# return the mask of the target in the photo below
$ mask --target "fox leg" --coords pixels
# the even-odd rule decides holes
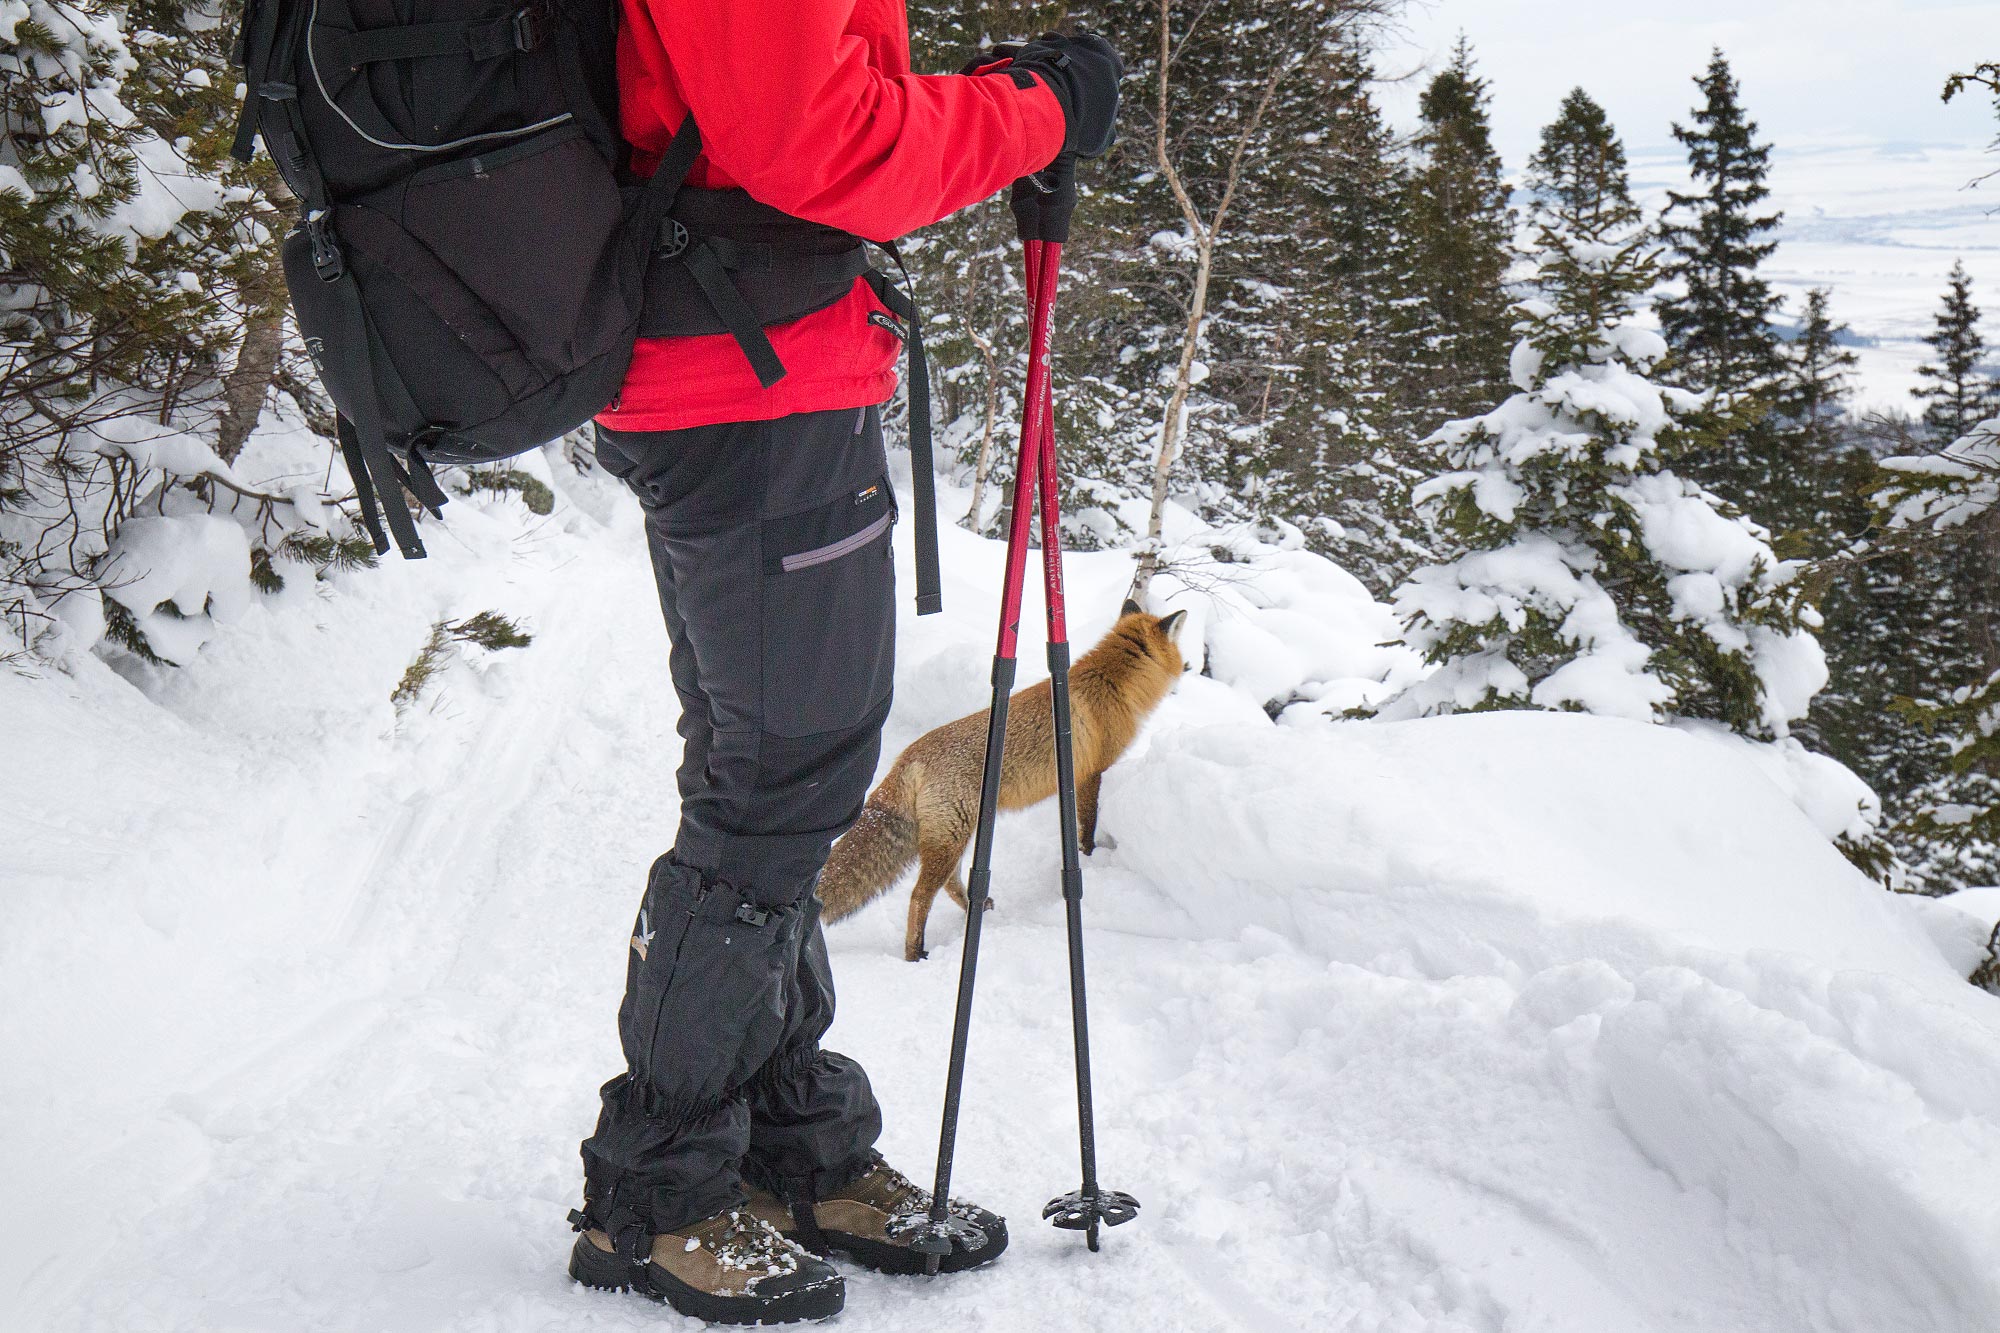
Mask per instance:
[[[921,849],[919,873],[911,895],[906,930],[905,961],[917,961],[928,955],[925,946],[925,928],[937,891],[949,882],[954,899],[962,902],[962,890],[957,883],[957,861],[962,848],[942,848],[926,846]]]
[[[1079,780],[1077,794],[1077,810],[1080,848],[1084,854],[1094,853],[1096,846],[1096,829],[1102,773],[1092,773]]]

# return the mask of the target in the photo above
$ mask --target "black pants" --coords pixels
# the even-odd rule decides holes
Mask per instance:
[[[598,1129],[583,1145],[588,1219],[628,1248],[742,1202],[746,1181],[792,1199],[819,1197],[865,1170],[881,1126],[879,1108],[860,1065],[818,1045],[833,1018],[833,986],[813,888],[833,840],[858,816],[877,762],[893,669],[894,577],[889,531],[895,515],[877,412],[871,407],[649,434],[598,430],[598,459],[639,495],[671,645],[669,665],[681,706],[680,820],[673,849],[654,863],[634,931],[619,1027],[627,1069],[604,1086]]]

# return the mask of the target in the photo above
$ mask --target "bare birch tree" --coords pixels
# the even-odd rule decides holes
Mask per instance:
[[[1203,0],[1176,40],[1172,0],[1159,0],[1153,162],[1171,191],[1193,250],[1193,266],[1180,348],[1152,468],[1148,522],[1129,596],[1140,601],[1161,563],[1164,512],[1174,468],[1185,436],[1187,409],[1208,314],[1210,289],[1218,255],[1232,222],[1247,157],[1282,86],[1332,43],[1350,39],[1355,28],[1382,22],[1400,9],[1400,0],[1334,0],[1328,3],[1283,6],[1284,20],[1259,24],[1252,39],[1259,44],[1264,71],[1253,101],[1227,131],[1228,154],[1213,205],[1205,210],[1192,195],[1177,151],[1171,109],[1175,60],[1201,22],[1214,19],[1217,6]],[[1213,120],[1199,127],[1204,135],[1213,134]]]

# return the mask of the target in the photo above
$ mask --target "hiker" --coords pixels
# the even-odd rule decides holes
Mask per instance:
[[[838,240],[890,241],[1055,164],[1109,145],[1121,64],[1101,37],[1055,35],[986,53],[959,75],[912,75],[902,6],[842,0],[729,0],[679,6],[624,0],[617,62],[621,123],[643,176],[673,157],[685,116],[699,124],[700,147],[672,215],[726,247],[769,246],[773,260],[737,264],[746,279],[783,277],[785,321],[641,339],[618,397],[597,419],[597,458],[639,496],[670,643],[669,668],[681,709],[680,818],[672,849],[653,864],[631,940],[619,1028],[627,1069],[604,1085],[597,1131],[582,1145],[586,1186],[570,1273],[589,1286],[639,1290],[705,1320],[741,1323],[823,1318],[842,1307],[843,1280],[820,1255],[832,1249],[881,1272],[923,1273],[907,1229],[931,1199],[874,1153],[881,1112],[860,1065],[818,1045],[833,1017],[833,986],[814,887],[833,840],[857,818],[875,770],[891,693],[895,614],[889,529],[895,517],[879,415],[910,327],[877,281],[823,262]],[[988,1263],[1008,1242],[1000,1216],[953,1201],[961,1227],[942,1272]],[[703,282],[694,262],[672,276]]]

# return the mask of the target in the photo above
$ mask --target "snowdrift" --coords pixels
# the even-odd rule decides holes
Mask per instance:
[[[1103,790],[1104,847],[1086,866],[1103,1175],[1145,1206],[1096,1256],[1034,1220],[1044,1200],[1076,1185],[1053,809],[1002,820],[957,1181],[1016,1220],[1014,1248],[992,1270],[933,1282],[854,1277],[842,1328],[1367,1330],[1372,1332],[1983,1333],[2000,1307],[2000,1207],[1987,1183],[2000,1152],[2000,1003],[1961,980],[1988,925],[1965,909],[1890,897],[1846,866],[1786,769],[1710,736],[1587,717],[1511,714],[1380,724],[1337,717],[1414,677],[1387,612],[1341,571],[1277,537],[1181,528],[1183,577],[1157,591],[1191,613],[1192,672]],[[459,504],[433,561],[294,589],[249,609],[179,674],[0,677],[13,752],[0,777],[0,1179],[0,1306],[9,1330],[633,1330],[683,1326],[650,1305],[575,1291],[559,1270],[597,1084],[614,1072],[622,950],[646,863],[671,834],[674,711],[641,541],[630,509],[587,480],[543,470],[564,497],[552,519],[532,523],[514,500]],[[927,964],[903,964],[898,893],[833,932],[843,1010],[830,1042],[867,1063],[888,1112],[884,1152],[921,1174],[933,1148],[961,919],[941,905]],[[983,703],[1001,551],[947,525],[945,617],[905,618],[889,750]],[[455,663],[423,705],[398,716],[386,698],[430,621],[492,606],[529,622],[531,649]],[[1079,644],[1109,627],[1130,565],[1109,553],[1072,559],[1071,614]]]

